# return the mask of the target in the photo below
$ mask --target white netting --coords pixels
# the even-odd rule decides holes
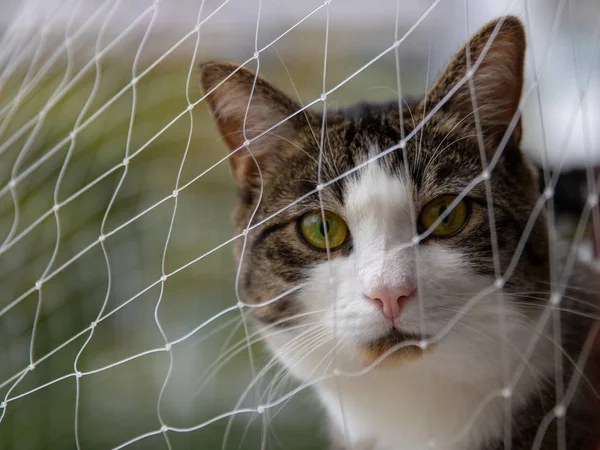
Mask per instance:
[[[600,118],[600,6],[596,0],[543,2],[513,1],[348,1],[200,0],[154,1],[29,0],[2,5],[0,60],[0,396],[0,448],[239,448],[322,448],[326,439],[321,410],[307,388],[322,381],[322,376],[299,385],[270,357],[250,319],[251,310],[238,293],[238,274],[231,257],[231,242],[246,235],[232,235],[229,216],[236,196],[224,150],[197,85],[199,63],[216,59],[240,62],[302,100],[303,108],[325,109],[358,101],[422,95],[455,49],[485,21],[507,13],[519,15],[528,32],[527,78],[521,102],[525,125],[524,148],[543,169],[545,187],[528,226],[548,203],[552,220],[583,257],[593,257],[593,231],[600,232],[596,165],[600,163],[600,135],[595,125]],[[552,205],[559,169],[581,167],[582,205],[570,212]],[[579,377],[555,386],[564,402],[548,413],[548,420],[563,416]],[[510,277],[529,232],[527,228],[511,264],[502,272],[496,257],[496,290]],[[505,388],[482,399],[480,408],[496,396],[508,396],[531,354],[514,373],[506,373]],[[365,163],[403,149],[406,141],[419,137],[420,123],[403,141]],[[559,336],[555,336],[557,374],[562,371]],[[474,297],[448,326],[453,326],[480,297]],[[540,321],[556,320],[558,309],[549,307]],[[555,273],[556,280],[568,281],[571,265],[562,273]],[[487,167],[472,183],[487,182]],[[332,377],[361,376],[357,373],[332,372]],[[490,210],[493,242],[498,233]],[[439,107],[432,104],[426,122]],[[249,232],[265,221],[248,224]],[[469,430],[469,421],[455,439]],[[591,340],[581,357],[584,364]],[[500,155],[487,162],[493,168]]]

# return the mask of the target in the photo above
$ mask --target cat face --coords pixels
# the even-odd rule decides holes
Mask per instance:
[[[536,175],[519,150],[520,128],[517,111],[523,79],[524,31],[517,18],[508,17],[484,27],[456,53],[422,101],[400,109],[398,100],[382,105],[366,104],[328,114],[325,121],[319,114],[305,109],[249,70],[225,63],[209,63],[201,67],[201,86],[220,131],[231,152],[229,160],[239,189],[239,202],[234,215],[236,234],[250,229],[245,238],[236,240],[235,255],[240,267],[240,290],[243,302],[257,306],[252,310],[259,322],[271,329],[303,330],[316,328],[330,334],[360,361],[371,362],[382,356],[405,357],[445,344],[447,355],[477,358],[468,338],[483,334],[500,339],[499,312],[505,316],[504,329],[517,340],[530,325],[524,326],[531,312],[511,303],[511,293],[539,290],[537,283],[548,279],[547,238],[543,212],[527,223],[538,199]]]

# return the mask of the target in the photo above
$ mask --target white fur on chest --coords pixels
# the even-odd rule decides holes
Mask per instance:
[[[353,446],[363,445],[370,450],[432,449],[463,450],[477,449],[490,436],[497,436],[502,434],[503,398],[488,404],[478,415],[476,411],[486,394],[499,388],[496,383],[486,383],[476,386],[459,383],[435,376],[430,376],[421,371],[398,367],[390,369],[380,369],[358,378],[339,378],[323,384],[317,390],[326,408],[340,430],[345,430]],[[338,391],[343,399],[340,403]],[[475,423],[469,426],[474,418]]]
[[[330,376],[324,381],[318,382],[314,386],[330,418],[339,431],[344,432],[355,450],[393,450],[416,449],[477,450],[490,438],[499,438],[503,436],[505,407],[508,400],[510,408],[516,408],[535,386],[537,378],[525,373],[518,386],[519,394],[507,400],[499,395],[502,388],[502,374],[499,366],[495,376],[474,377],[468,364],[464,366],[464,379],[458,376],[461,369],[449,361],[451,354],[443,343],[420,360],[394,363],[386,367],[379,367],[358,376],[346,376],[345,373],[361,373],[365,367],[341,354],[327,367],[321,365],[319,371],[315,369],[332,347],[327,346],[312,353],[301,360],[289,360],[285,354],[279,354],[280,359],[300,381],[310,383],[323,375]],[[280,344],[272,337],[269,342],[277,355]],[[344,375],[332,376],[334,367],[341,367]],[[494,393],[499,394],[494,398],[488,398]]]

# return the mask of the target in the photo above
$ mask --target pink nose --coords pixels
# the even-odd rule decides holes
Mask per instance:
[[[404,285],[393,287],[387,287],[375,289],[367,293],[366,296],[370,299],[380,304],[384,315],[388,318],[394,320],[399,317],[406,302],[415,290],[415,287],[411,284],[404,284]]]

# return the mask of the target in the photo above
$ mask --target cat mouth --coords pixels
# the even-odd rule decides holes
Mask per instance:
[[[418,345],[425,337],[418,334],[405,332],[394,328],[384,335],[373,340],[362,346],[360,353],[366,363],[372,363],[382,357],[384,357],[380,364],[403,362],[411,361],[419,358],[427,351],[431,348],[429,347],[425,350]]]
[[[416,346],[424,337],[420,335],[399,330],[396,328],[391,328],[388,333],[370,342],[369,346],[377,346],[391,348],[398,345],[409,341],[413,341],[415,345],[407,345],[405,348]]]

